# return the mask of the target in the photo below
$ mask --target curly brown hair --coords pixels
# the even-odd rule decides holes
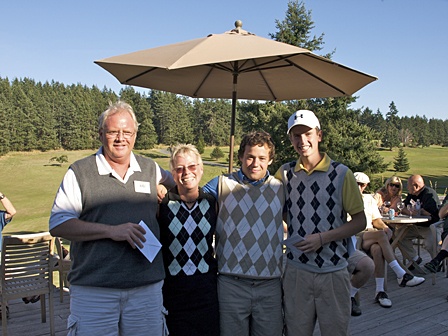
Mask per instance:
[[[244,156],[245,149],[248,144],[250,147],[267,145],[269,149],[269,159],[273,161],[275,154],[275,146],[269,133],[262,131],[254,131],[245,135],[242,140],[238,152],[238,157],[240,158]]]

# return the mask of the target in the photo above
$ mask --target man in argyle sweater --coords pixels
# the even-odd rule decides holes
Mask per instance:
[[[306,110],[299,110],[289,118],[287,133],[294,148],[299,155],[298,161],[285,164],[274,175],[284,183],[286,195],[285,211],[288,229],[288,237],[299,241],[294,244],[297,250],[287,249],[287,262],[283,279],[285,318],[287,335],[312,335],[317,318],[322,335],[347,335],[351,311],[350,288],[350,276],[347,270],[347,243],[349,238],[367,227],[363,201],[352,171],[342,164],[332,160],[324,153],[319,152],[318,144],[322,139],[322,132],[319,121],[313,112]],[[347,223],[347,213],[353,218]]]
[[[238,153],[242,169],[231,174],[214,178],[204,187],[204,191],[212,194],[218,199],[219,211],[216,232],[216,254],[218,262],[218,292],[221,336],[249,335],[266,336],[281,336],[283,328],[281,274],[283,227],[282,215],[284,204],[284,192],[282,183],[269,174],[268,167],[273,161],[275,148],[270,135],[265,132],[252,132],[243,138]]]

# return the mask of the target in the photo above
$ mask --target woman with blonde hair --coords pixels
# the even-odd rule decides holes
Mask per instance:
[[[373,197],[377,202],[379,208],[383,207],[383,213],[387,213],[388,209],[393,209],[396,211],[402,211],[397,207],[398,203],[402,203],[402,190],[403,186],[400,178],[396,176],[391,176],[393,177],[388,178],[385,183],[383,187],[376,191]]]
[[[170,163],[170,167],[176,186],[167,192],[159,207],[158,217],[166,277],[163,286],[163,302],[168,311],[166,318],[169,334],[177,336],[218,336],[220,332],[219,323],[219,313],[217,287],[217,262],[214,255],[213,242],[213,237],[216,227],[217,213],[216,201],[213,195],[205,193],[199,185],[203,174],[203,164],[200,154],[194,145],[188,144],[179,144],[173,148]]]

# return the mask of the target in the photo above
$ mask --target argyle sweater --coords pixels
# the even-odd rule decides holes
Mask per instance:
[[[230,175],[220,176],[218,188],[218,194],[219,212],[216,231],[217,245],[218,270],[220,274],[237,275],[243,277],[267,279],[281,277],[281,264],[282,248],[281,241],[283,237],[282,212],[284,201],[283,184],[272,176],[268,177],[265,182],[258,185],[246,184],[239,180],[237,172]]]
[[[348,168],[342,164],[331,160],[328,171],[315,171],[308,176],[304,169],[294,172],[296,161],[285,164],[279,169],[286,191],[286,208],[288,224],[288,236],[296,235],[305,236],[311,234],[328,231],[341,226],[347,221],[347,215],[343,208],[342,192],[344,181]],[[299,250],[296,255],[287,250],[287,257],[294,266],[315,273],[324,273],[336,271],[346,267],[348,255],[347,250],[347,240],[343,239],[325,244],[315,252],[303,253]]]
[[[199,187],[199,196],[195,205],[189,210],[180,199],[177,186],[168,192],[160,205],[159,210],[158,221],[160,226],[163,257],[166,270],[167,280],[171,277],[182,277],[199,274],[212,273],[216,274],[217,267],[212,244],[216,223],[216,203],[215,199],[212,195],[206,194]]]

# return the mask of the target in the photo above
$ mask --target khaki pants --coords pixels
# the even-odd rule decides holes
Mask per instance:
[[[220,326],[221,336],[282,336],[283,327],[282,304],[282,291],[280,278],[265,280],[259,280],[223,275],[218,275],[218,292],[220,316]]]
[[[424,238],[424,244],[425,248],[430,254],[433,259],[434,256],[434,252],[436,241],[435,243],[435,238],[429,227],[418,226],[413,224],[408,230],[406,234],[398,244],[398,248],[405,253],[411,258],[417,257],[417,253],[413,246],[413,239],[414,239],[420,236]],[[399,225],[397,228],[397,232],[402,229]]]
[[[286,333],[287,336],[312,336],[317,319],[319,322],[320,331],[322,336],[345,336],[349,334],[348,331],[351,311],[350,290],[350,278],[349,273],[345,267],[343,270],[327,273],[313,273],[298,269],[289,263],[286,266],[285,274],[283,280]]]

